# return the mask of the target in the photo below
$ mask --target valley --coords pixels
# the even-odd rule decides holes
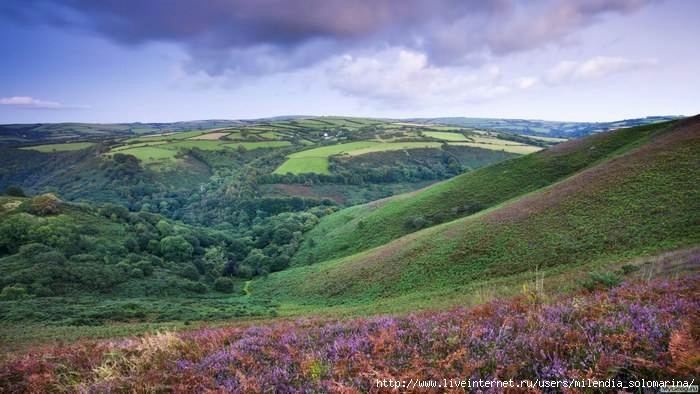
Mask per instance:
[[[292,324],[283,330],[294,330],[294,319],[314,317],[321,328],[338,318],[347,324],[381,313],[412,320],[415,313],[473,307],[526,296],[546,305],[576,294],[604,294],[622,283],[697,277],[700,229],[698,184],[700,120],[693,118],[614,130],[568,141],[539,139],[494,131],[335,118],[324,123],[295,121],[181,132],[2,148],[4,196],[0,197],[1,258],[0,344],[7,357],[37,345],[64,341],[79,343],[166,331],[214,330],[222,335],[259,326]]]

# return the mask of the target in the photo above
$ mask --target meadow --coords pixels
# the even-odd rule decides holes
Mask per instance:
[[[410,149],[427,148],[439,148],[442,144],[435,142],[403,142],[397,143],[373,141],[362,141],[326,146],[302,151],[291,154],[285,162],[273,172],[276,174],[285,174],[289,173],[296,174],[312,172],[311,173],[329,174],[328,165],[328,157],[335,155],[347,155],[354,156],[368,153]]]
[[[8,358],[0,364],[0,390],[7,392],[155,392],[167,389],[177,392],[366,392],[383,391],[376,387],[376,381],[385,379],[441,381],[448,376],[466,380],[491,379],[527,381],[586,379],[604,380],[611,379],[624,383],[643,377],[647,379],[689,379],[697,373],[695,329],[700,323],[699,278],[695,276],[681,280],[633,281],[611,289],[602,286],[549,304],[540,302],[535,293],[526,293],[516,298],[489,302],[479,307],[416,313],[406,316],[380,316],[347,320],[311,319],[194,330],[180,333],[160,332],[137,338],[106,341],[81,341],[70,345],[36,350]]]
[[[27,147],[21,148],[22,149],[33,150],[46,153],[49,152],[60,152],[80,150],[88,148],[95,144],[91,142],[74,142],[72,143],[59,143],[53,144],[35,145]]]

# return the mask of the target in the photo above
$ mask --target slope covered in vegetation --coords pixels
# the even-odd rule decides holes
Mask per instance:
[[[484,212],[417,232],[366,252],[305,267],[290,269],[253,283],[254,292],[273,294],[286,301],[324,305],[353,302],[369,302],[411,294],[429,294],[435,291],[456,291],[471,283],[528,272],[554,270],[623,259],[700,242],[700,172],[700,119],[696,117],[671,125],[625,130],[566,145],[525,159],[539,160],[578,152],[573,157],[588,156],[587,152],[604,150],[593,141],[621,140],[616,146],[623,152],[615,155],[608,151],[603,162],[553,185]],[[512,185],[528,184],[531,174],[527,171],[523,180],[513,171]],[[506,166],[523,159],[517,159],[482,170],[485,172]],[[368,223],[368,231],[381,236],[381,226],[373,227]],[[570,168],[570,159],[553,166]],[[440,204],[434,203],[425,206],[428,211]],[[406,209],[397,213],[409,214]]]
[[[555,380],[570,382],[574,379],[613,380],[626,383],[642,376],[647,379],[688,379],[697,374],[697,331],[700,309],[698,277],[682,281],[632,282],[610,290],[576,295],[548,305],[525,297],[488,303],[477,308],[415,314],[404,317],[370,317],[343,321],[303,320],[248,327],[233,327],[189,332],[152,334],[138,339],[80,343],[36,351],[13,357],[0,364],[0,391],[7,392],[277,392],[377,392],[376,380],[388,379],[432,381],[435,392],[445,390],[443,379],[486,380],[542,381]],[[426,387],[415,384],[407,390],[424,392]],[[535,390],[548,388],[535,386]]]
[[[349,255],[383,244],[406,234],[440,223],[467,216],[551,184],[610,157],[643,144],[653,135],[664,133],[674,122],[616,130],[561,144],[549,150],[509,160],[464,174],[419,191],[342,210],[323,219],[320,224],[306,235],[298,253],[293,257],[293,265],[303,265]]]

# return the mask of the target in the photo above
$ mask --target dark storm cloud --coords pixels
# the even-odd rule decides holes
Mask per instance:
[[[37,22],[90,30],[127,46],[151,42],[174,42],[186,48],[192,58],[188,68],[193,71],[203,70],[212,76],[230,73],[267,73],[301,68],[353,49],[371,50],[388,46],[401,46],[426,53],[430,62],[437,65],[458,64],[478,60],[480,56],[503,55],[561,41],[574,31],[590,24],[606,13],[630,12],[640,7],[648,0],[554,0],[548,1],[484,0],[196,0],[5,0],[0,3],[0,11],[14,19],[26,22]]]

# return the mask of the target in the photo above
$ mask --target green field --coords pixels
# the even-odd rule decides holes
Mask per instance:
[[[471,142],[455,142],[451,145],[464,146],[468,146],[485,149],[501,151],[512,153],[521,154],[528,154],[532,153],[537,152],[543,149],[543,148],[535,146],[513,143],[493,143]]]
[[[95,144],[91,142],[75,142],[73,143],[67,143],[49,144],[32,146],[20,148],[21,149],[29,150],[33,150],[46,153],[52,152],[56,152],[73,151],[85,149],[90,147]]]
[[[193,131],[181,132],[167,133],[140,137],[128,139],[125,141],[126,143],[141,142],[166,141],[187,139],[198,136],[211,132],[211,131]]]
[[[219,140],[186,140],[174,142],[160,141],[146,142],[123,146],[112,149],[109,154],[120,153],[132,155],[145,162],[156,162],[164,160],[174,159],[179,151],[186,149],[197,149],[213,151],[227,149],[237,149],[241,146],[247,150],[252,150],[264,148],[276,148],[280,147],[291,146],[291,143],[287,141],[267,141],[245,142],[234,142]]]
[[[269,141],[247,142],[233,142],[235,143],[219,140],[189,140],[170,143],[164,146],[164,148],[171,149],[190,149],[195,148],[205,150],[237,149],[240,145],[249,150],[264,148],[274,148],[288,146],[292,144],[287,141]]]
[[[409,149],[424,148],[439,148],[442,143],[432,142],[410,142],[390,143],[374,141],[360,141],[317,148],[301,151],[288,156],[288,160],[274,171],[275,174],[284,174],[288,173],[297,174],[310,172],[324,174],[328,174],[328,157],[335,155],[347,154],[352,156],[375,152]]]
[[[306,157],[302,158],[289,158],[279,167],[273,172],[276,174],[285,174],[289,173],[296,174],[310,173],[325,174],[330,174],[329,167],[329,162],[327,157]]]
[[[174,159],[177,154],[177,150],[158,147],[156,146],[142,146],[138,147],[116,150],[113,150],[112,153],[120,153],[134,156],[143,162],[148,163],[156,162],[166,160]]]
[[[434,138],[446,141],[467,141],[467,138],[462,134],[449,132],[435,131],[424,131],[423,134],[428,137]]]

